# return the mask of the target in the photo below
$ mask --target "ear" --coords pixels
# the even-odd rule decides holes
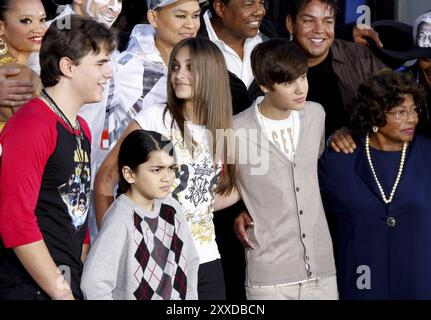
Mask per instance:
[[[270,91],[268,88],[262,85],[259,85],[260,88],[263,93],[266,94]]]
[[[123,166],[122,171],[123,176],[128,183],[130,184],[135,183],[134,174],[132,170],[127,166]]]
[[[62,57],[59,62],[59,67],[64,76],[71,78],[73,74],[73,71],[74,65],[71,59],[67,57]]]
[[[5,25],[5,21],[1,20],[0,21],[0,36],[4,36]]]
[[[154,26],[152,27],[157,28],[158,24],[158,13],[154,10],[148,10],[147,13],[147,19],[151,26]]]
[[[218,0],[214,0],[213,7],[215,12],[219,18],[223,19],[224,15],[225,4],[222,1]]]
[[[286,27],[291,36],[293,36],[294,23],[292,18],[291,15],[288,15],[286,18]]]

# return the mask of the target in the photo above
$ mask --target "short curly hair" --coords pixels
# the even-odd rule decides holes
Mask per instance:
[[[351,106],[350,111],[351,128],[356,134],[370,132],[373,126],[382,127],[386,125],[386,112],[403,102],[403,94],[411,94],[417,107],[424,107],[426,94],[424,88],[414,80],[410,73],[400,73],[390,70],[384,70],[368,78],[370,79],[360,85],[358,94]]]

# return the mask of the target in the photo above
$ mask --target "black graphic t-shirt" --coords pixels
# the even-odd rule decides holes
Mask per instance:
[[[34,99],[22,107],[8,123],[0,135],[0,143],[2,150],[0,161],[0,233],[2,241],[0,252],[0,287],[11,287],[19,284],[33,281],[19,262],[11,249],[5,249],[32,243],[43,239],[54,261],[70,283],[75,296],[82,297],[79,286],[82,269],[81,255],[83,243],[89,243],[87,228],[87,216],[89,204],[91,174],[90,169],[90,132],[84,120],[79,119],[83,133],[75,132],[62,120],[40,99]]]

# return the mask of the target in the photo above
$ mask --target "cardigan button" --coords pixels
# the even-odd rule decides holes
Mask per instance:
[[[387,226],[391,227],[395,227],[396,221],[393,217],[389,217],[387,220]]]

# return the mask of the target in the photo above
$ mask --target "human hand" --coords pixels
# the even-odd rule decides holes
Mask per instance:
[[[243,247],[247,249],[254,249],[254,245],[253,245],[252,241],[249,240],[247,236],[247,232],[248,228],[253,227],[254,223],[251,217],[248,212],[243,210],[240,213],[234,222],[234,230],[237,237]]]
[[[353,39],[355,43],[362,45],[368,45],[367,37],[368,38],[370,38],[377,46],[382,48],[383,46],[378,33],[372,28],[359,28],[359,27],[355,25],[353,29]]]
[[[74,296],[73,295],[71,290],[69,289],[70,290],[66,290],[66,292],[59,294],[53,297],[51,297],[53,301],[54,300],[75,300]]]
[[[343,151],[342,152],[346,154],[353,153],[356,148],[356,145],[352,137],[351,132],[350,130],[344,127],[338,130],[337,130],[331,135],[329,139],[330,145],[334,151],[339,152]]]
[[[31,99],[35,89],[32,81],[27,80],[23,80],[11,79],[10,78],[18,75],[21,71],[19,68],[3,67],[0,70],[0,106],[14,107],[22,105]]]

